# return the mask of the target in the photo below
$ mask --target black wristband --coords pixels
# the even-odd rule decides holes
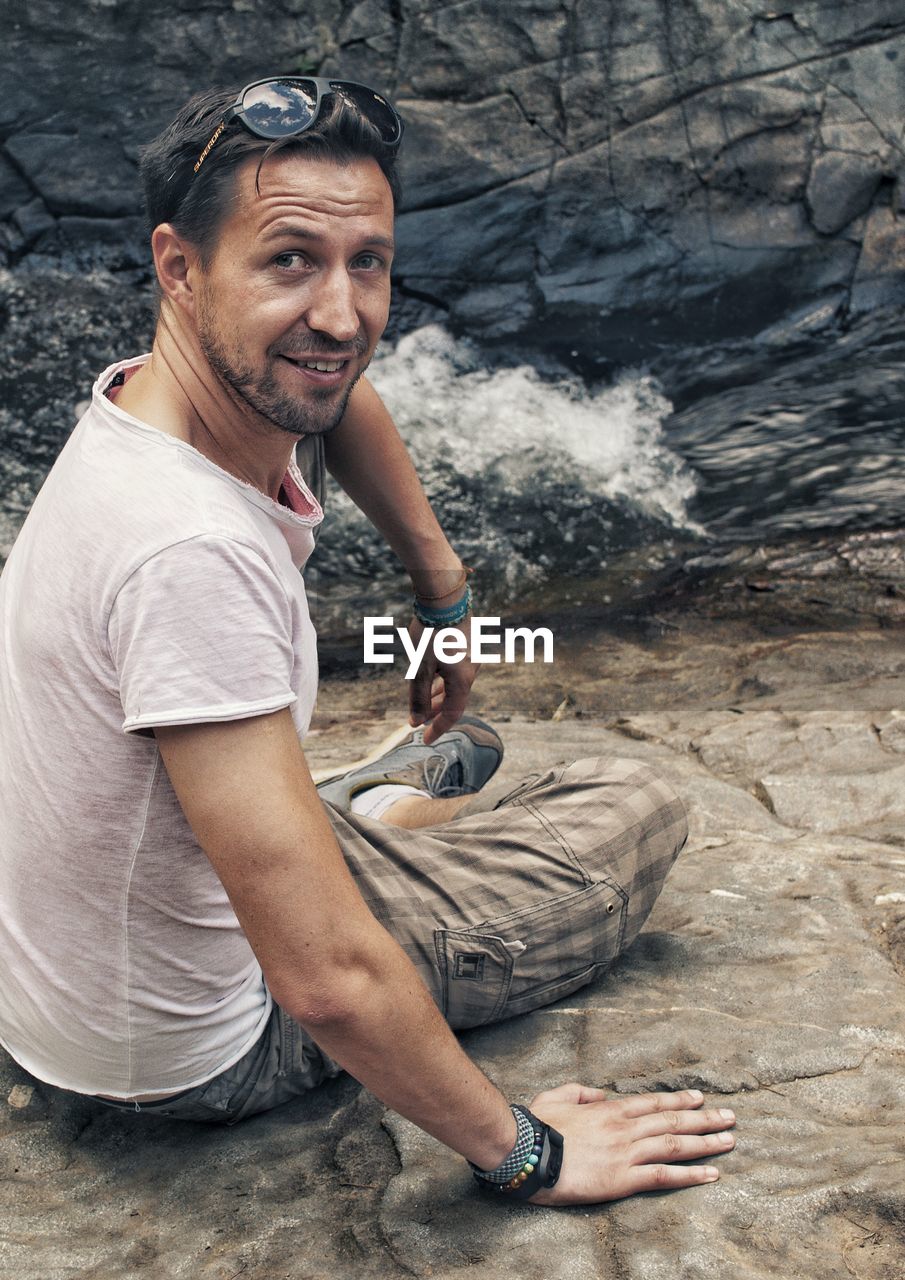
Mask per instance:
[[[517,1104],[512,1108],[530,1119],[535,1135],[534,1146],[523,1167],[510,1182],[503,1184],[489,1182],[476,1172],[474,1176],[484,1189],[497,1192],[518,1199],[527,1199],[541,1189],[549,1189],[555,1185],[560,1175],[562,1165],[564,1142],[562,1135],[536,1117],[524,1106]]]

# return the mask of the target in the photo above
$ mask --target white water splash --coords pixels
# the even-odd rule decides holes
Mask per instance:
[[[526,454],[547,477],[553,467],[578,476],[583,496],[618,501],[659,522],[698,533],[703,532],[687,515],[687,504],[696,490],[693,474],[665,443],[662,426],[672,407],[651,378],[626,374],[612,387],[592,394],[577,380],[544,381],[530,365],[487,371],[468,343],[454,340],[441,326],[428,326],[403,337],[395,348],[377,356],[370,369],[371,379],[388,406],[419,468],[440,457],[451,462],[458,473],[475,477],[496,464],[518,461],[519,489],[523,489]]]

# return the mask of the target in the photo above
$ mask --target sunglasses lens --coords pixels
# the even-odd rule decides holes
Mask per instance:
[[[242,99],[243,120],[258,136],[275,139],[293,135],[302,131],[310,124],[314,116],[317,102],[316,86],[304,80],[274,80],[248,88]]]
[[[350,101],[360,112],[379,132],[385,144],[394,145],[400,141],[402,133],[401,119],[393,108],[378,94],[364,86],[342,81],[331,81],[330,86],[332,90]]]

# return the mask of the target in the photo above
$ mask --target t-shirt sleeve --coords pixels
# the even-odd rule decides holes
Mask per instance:
[[[291,603],[277,576],[258,551],[224,536],[206,535],[186,540],[158,552],[134,571],[117,593],[109,617],[108,636],[125,716],[123,729],[127,732],[149,727],[241,719],[278,710],[297,701],[291,680],[294,662]]]

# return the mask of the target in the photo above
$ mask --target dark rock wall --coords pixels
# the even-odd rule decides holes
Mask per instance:
[[[0,100],[0,243],[11,264],[52,258],[68,266],[132,267],[145,262],[135,164],[138,150],[191,91],[207,83],[242,83],[273,71],[339,73],[381,86],[399,103],[408,125],[397,281],[401,293],[435,303],[455,324],[487,339],[532,332],[554,349],[607,347],[633,352],[678,337],[746,333],[798,309],[825,317],[905,300],[903,120],[905,101],[905,3],[901,0],[633,0],[277,0],[75,0],[5,0],[6,90]]]

